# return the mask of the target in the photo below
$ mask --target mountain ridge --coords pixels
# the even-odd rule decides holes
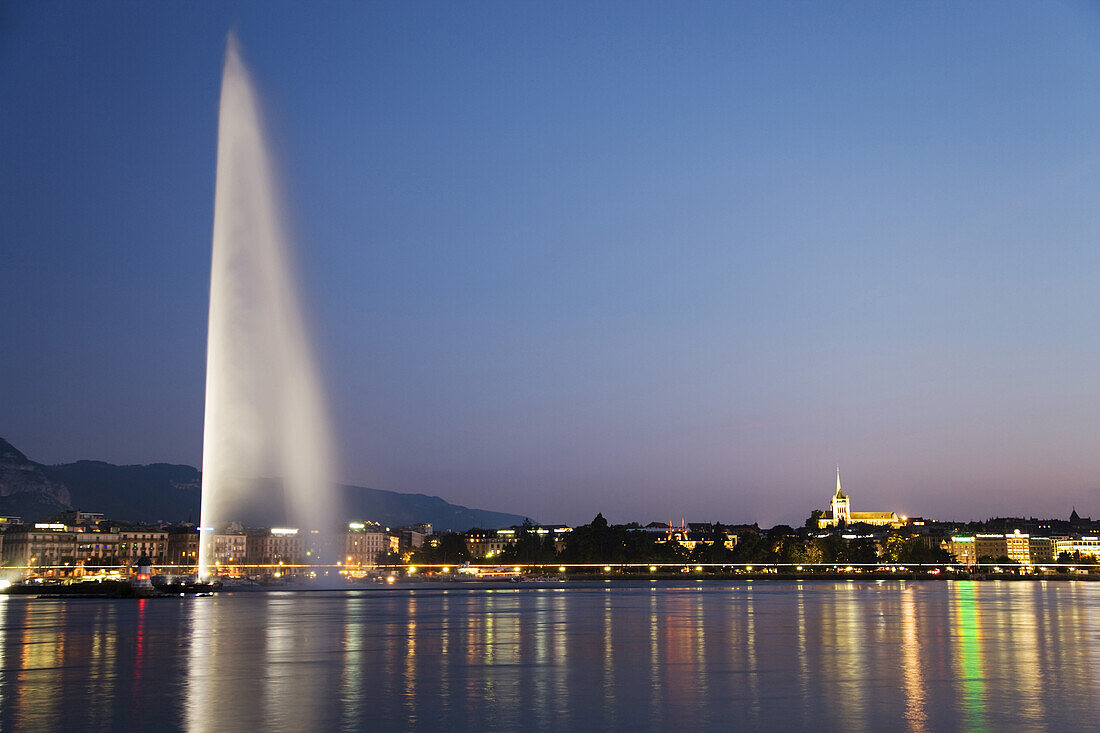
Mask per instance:
[[[201,473],[197,468],[182,464],[160,463],[120,465],[92,459],[50,465],[33,462],[7,441],[0,437],[0,514],[20,516],[28,520],[72,509],[101,512],[109,518],[139,522],[198,521],[201,492]],[[428,521],[437,530],[461,531],[473,527],[501,527],[523,523],[523,515],[472,508],[450,503],[438,496],[421,493],[407,493],[350,485],[339,485],[339,500],[348,519],[367,519],[393,527]],[[285,521],[271,506],[257,509],[238,519],[247,523],[262,525]]]

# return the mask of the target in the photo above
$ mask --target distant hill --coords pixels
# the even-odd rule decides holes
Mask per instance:
[[[34,517],[58,512],[70,508],[71,497],[65,486],[54,481],[42,470],[42,466],[31,461],[7,441],[0,439],[0,515],[10,515],[26,517]]]
[[[352,507],[347,516],[363,518],[380,522],[388,526],[401,526],[419,522],[430,522],[436,530],[463,531],[474,527],[498,528],[521,524],[526,517],[487,510],[472,509],[449,503],[439,497],[420,494],[410,494],[353,486],[342,486],[344,507]]]
[[[15,515],[31,520],[69,509],[100,512],[111,518],[141,522],[176,521],[198,521],[201,492],[201,472],[194,467],[161,463],[123,466],[88,460],[51,466],[32,462],[5,440],[0,439],[0,514]],[[355,486],[341,486],[341,498],[348,519],[366,519],[390,526],[400,526],[418,522],[430,522],[435,529],[460,531],[475,527],[495,528],[523,523],[523,516],[453,505],[438,497],[421,494],[408,494]],[[284,521],[275,512],[258,507],[251,516],[238,517],[242,522],[261,525]]]
[[[83,460],[72,463],[41,467],[46,476],[70,489],[73,508],[87,511],[102,512],[106,517],[142,522],[169,521],[199,521],[199,508],[201,496],[201,472],[192,466],[167,464],[133,465],[120,466],[99,461]]]

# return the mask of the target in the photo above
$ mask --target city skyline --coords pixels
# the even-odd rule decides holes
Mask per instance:
[[[341,481],[575,524],[618,505],[639,516],[745,516],[773,525],[824,502],[836,462],[860,505],[930,516],[1063,515],[1073,506],[1091,515],[1100,494],[1095,418],[1098,354],[1088,334],[1099,299],[1095,291],[1100,94],[1090,70],[1099,59],[1100,20],[1089,6],[925,7],[746,5],[651,6],[626,15],[612,5],[541,8],[373,5],[336,23],[295,7],[274,15],[250,2],[201,14],[120,4],[91,7],[10,3],[1,8],[0,97],[0,233],[10,265],[0,270],[4,342],[16,346],[0,364],[7,409],[3,435],[42,462],[200,463],[206,315],[219,74],[226,30],[235,25],[265,96],[317,345],[336,422]]]

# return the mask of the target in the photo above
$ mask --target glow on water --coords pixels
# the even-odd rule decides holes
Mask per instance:
[[[1095,621],[1100,615],[1100,583],[992,583],[776,581],[735,584],[726,581],[664,580],[652,585],[648,580],[554,583],[550,595],[543,584],[355,584],[345,591],[220,594],[213,597],[132,602],[43,601],[0,595],[0,730],[189,730],[198,733],[226,730],[910,730],[1085,730],[1095,717],[1100,661]]]

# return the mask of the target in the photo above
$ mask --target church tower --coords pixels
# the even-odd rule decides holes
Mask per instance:
[[[836,491],[831,501],[832,518],[834,525],[838,525],[843,522],[846,525],[851,523],[850,503],[848,498],[842,490],[839,472],[839,466],[837,466],[836,481]]]

